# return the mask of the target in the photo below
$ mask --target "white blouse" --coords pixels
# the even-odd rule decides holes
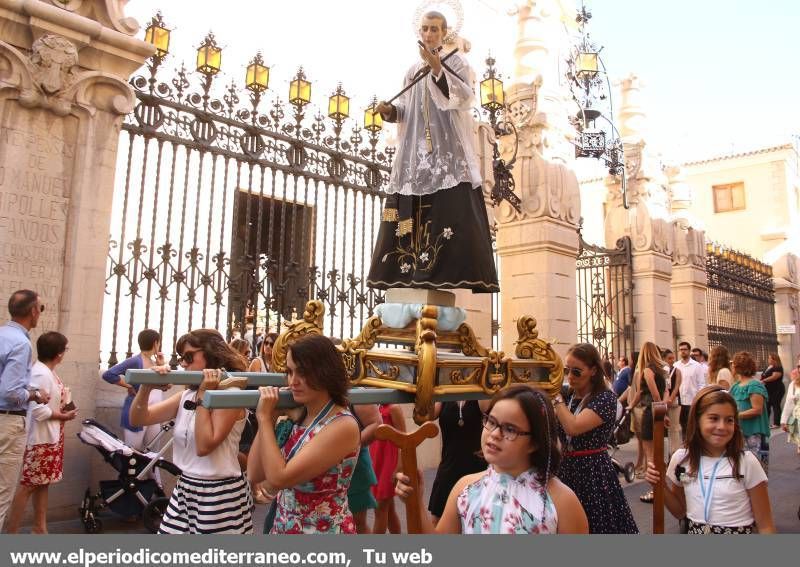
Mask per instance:
[[[222,479],[242,476],[242,472],[238,462],[239,443],[245,423],[245,418],[237,420],[227,437],[209,454],[205,456],[198,456],[195,438],[196,410],[188,410],[183,407],[187,400],[193,401],[198,392],[191,390],[186,390],[182,395],[180,400],[173,433],[173,463],[187,475],[203,479]]]
[[[34,401],[29,402],[27,420],[27,446],[32,446],[42,444],[53,444],[58,442],[63,421],[51,418],[54,411],[59,411],[62,405],[61,392],[63,386],[58,376],[40,361],[36,361],[32,367],[31,372],[30,387],[47,393],[50,397],[48,404],[41,404]]]

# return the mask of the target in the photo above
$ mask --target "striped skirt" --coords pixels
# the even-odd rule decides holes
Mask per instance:
[[[180,477],[171,497],[158,531],[159,534],[253,534],[252,518],[253,502],[249,484],[243,476],[230,478],[209,480],[184,475]]]

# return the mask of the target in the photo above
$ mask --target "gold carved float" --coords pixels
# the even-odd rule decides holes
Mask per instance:
[[[441,394],[480,393],[490,396],[511,384],[524,383],[540,389],[552,397],[561,390],[563,375],[563,363],[551,344],[539,338],[535,318],[523,315],[517,322],[518,338],[513,358],[504,353],[485,348],[477,340],[472,328],[464,322],[454,331],[437,331],[438,306],[424,305],[421,317],[401,330],[384,326],[379,316],[370,317],[357,337],[344,340],[338,346],[352,385],[395,389],[415,394],[414,420],[418,425],[433,419],[434,396]],[[278,372],[285,372],[287,346],[307,334],[322,334],[324,307],[320,300],[307,301],[302,318],[283,323],[286,329],[279,336],[273,348],[272,368]],[[375,348],[379,344],[389,345],[393,348]]]

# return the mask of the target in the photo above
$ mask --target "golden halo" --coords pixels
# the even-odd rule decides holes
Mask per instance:
[[[415,35],[419,33],[424,14],[430,11],[436,11],[440,12],[445,16],[448,26],[448,33],[443,39],[443,43],[451,43],[459,33],[463,25],[464,18],[463,9],[459,0],[424,0],[418,7],[413,18],[414,30]]]

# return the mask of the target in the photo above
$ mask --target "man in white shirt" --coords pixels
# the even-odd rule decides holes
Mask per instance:
[[[705,373],[701,364],[691,358],[691,345],[685,341],[681,341],[678,346],[679,359],[674,364],[680,371],[682,378],[679,391],[681,409],[680,416],[680,421],[684,439],[687,426],[689,411],[691,405],[697,392],[705,386],[706,382]]]

